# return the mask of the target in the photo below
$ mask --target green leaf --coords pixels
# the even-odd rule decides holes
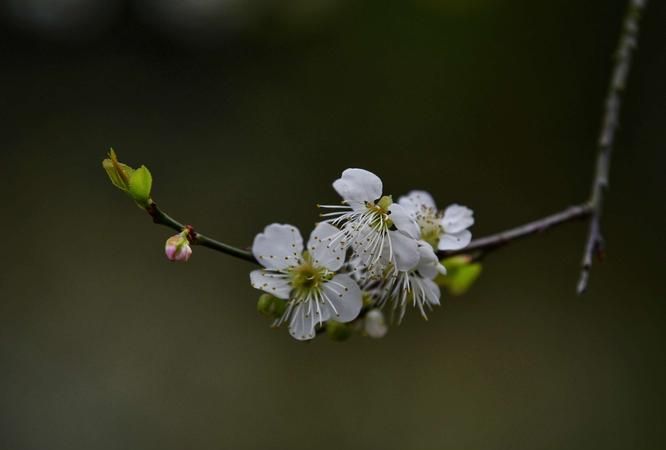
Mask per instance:
[[[142,166],[134,171],[129,178],[129,193],[139,206],[146,208],[151,203],[152,176],[147,167]]]
[[[454,295],[460,295],[466,293],[471,287],[481,274],[482,268],[481,263],[473,263],[458,269],[456,275],[451,280],[448,287],[449,291]]]
[[[439,275],[435,281],[441,286],[447,289],[453,295],[461,295],[467,292],[479,277],[482,270],[482,266],[479,262],[474,263],[469,256],[461,255],[442,260],[442,264],[447,268],[447,275]]]
[[[132,168],[118,161],[115,151],[112,148],[109,153],[109,158],[103,160],[102,165],[113,185],[125,192],[129,194],[129,185],[130,179],[134,171]]]

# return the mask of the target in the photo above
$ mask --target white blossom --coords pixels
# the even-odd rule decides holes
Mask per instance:
[[[382,306],[387,302],[392,302],[394,310],[398,311],[399,317],[397,321],[401,321],[404,316],[407,306],[411,305],[419,310],[422,316],[427,319],[425,308],[432,309],[432,307],[440,304],[440,290],[437,284],[433,281],[438,273],[446,274],[446,270],[440,263],[431,245],[424,241],[419,241],[419,252],[420,258],[416,267],[408,271],[399,271],[386,281],[381,288],[380,302]]]
[[[342,205],[319,205],[320,207],[335,210],[322,215],[328,223],[341,227],[340,231],[333,237],[333,243],[353,250],[352,260],[371,278],[381,278],[386,270],[409,270],[418,264],[419,256],[416,240],[419,235],[419,228],[415,221],[401,205],[393,202],[391,196],[383,196],[383,188],[381,179],[371,172],[361,169],[347,169],[333,184],[334,188],[343,199]]]
[[[341,230],[323,221],[313,230],[305,250],[300,232],[292,225],[272,224],[254,238],[252,252],[259,263],[266,269],[251,271],[250,278],[253,287],[262,290],[288,302],[285,313],[277,324],[288,321],[290,334],[295,338],[301,340],[312,339],[315,335],[315,327],[330,319],[340,322],[349,322],[359,315],[362,305],[362,294],[357,284],[349,275],[337,273],[345,262],[345,249],[333,241],[333,237]]]
[[[458,250],[464,248],[471,242],[472,234],[467,228],[474,224],[473,211],[467,207],[456,204],[449,205],[444,211],[439,211],[431,195],[424,191],[411,191],[408,195],[399,198],[398,202],[416,222],[420,229],[420,238],[426,241],[439,250]]]
[[[355,328],[372,337],[383,337],[387,331],[387,325],[381,309],[389,303],[401,322],[409,305],[417,309],[426,320],[426,311],[440,304],[440,289],[433,279],[447,272],[436,256],[436,250],[459,250],[471,242],[471,232],[467,229],[474,223],[473,212],[468,208],[454,203],[441,212],[428,192],[414,190],[394,203],[391,195],[384,195],[381,179],[365,169],[346,169],[332,185],[343,200],[340,205],[317,205],[326,210],[321,216],[325,219],[315,227],[306,246],[298,230],[290,225],[272,224],[255,237],[252,253],[264,269],[253,271],[250,276],[252,286],[285,301],[285,312],[275,323],[288,322],[291,336],[300,340],[313,339],[318,326],[329,320],[344,323],[357,319],[364,304],[370,308]]]

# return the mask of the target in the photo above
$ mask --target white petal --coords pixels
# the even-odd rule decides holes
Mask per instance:
[[[436,211],[436,206],[433,198],[428,192],[415,190],[410,192],[405,196],[403,196],[398,199],[398,203],[406,209],[410,216],[415,217],[420,212],[423,207],[431,208]]]
[[[255,237],[252,249],[253,254],[260,264],[267,268],[278,270],[293,266],[299,263],[303,250],[303,241],[300,232],[293,225],[271,224],[266,227],[263,233],[260,233]]]
[[[289,332],[292,337],[299,340],[308,340],[315,337],[315,326],[318,322],[318,321],[313,314],[308,314],[308,305],[304,303],[305,304],[300,304],[294,307],[289,326]]]
[[[289,280],[286,275],[279,273],[263,270],[255,270],[250,273],[251,285],[255,288],[271,294],[277,298],[288,299],[292,288],[289,283]]]
[[[441,295],[439,286],[432,280],[428,279],[423,279],[421,283],[424,290],[426,294],[426,298],[428,302],[432,305],[440,305],[440,295]]]
[[[393,203],[389,208],[391,222],[392,221],[397,229],[403,232],[416,240],[420,234],[419,226],[403,207],[399,204]]]
[[[393,256],[396,264],[396,268],[400,271],[407,271],[413,269],[418,264],[420,257],[418,246],[418,242],[414,239],[398,231],[390,230],[389,234],[391,241]]]
[[[418,241],[419,248],[420,259],[416,269],[422,277],[430,279],[435,278],[438,272],[439,261],[430,244],[424,241]]]
[[[354,168],[343,171],[342,176],[333,183],[333,187],[344,200],[355,202],[373,202],[381,197],[382,193],[382,184],[381,179],[371,172],[363,169],[357,169]]]
[[[467,230],[464,230],[457,233],[453,234],[446,233],[441,236],[438,246],[438,250],[458,250],[463,248],[467,246],[470,242],[472,237],[471,232]]]
[[[344,238],[339,238],[333,241],[333,237],[341,232],[334,226],[325,222],[321,222],[315,228],[311,234],[307,246],[309,252],[315,265],[333,271],[338,271],[345,261],[346,247],[341,243],[344,242]]]
[[[442,219],[441,223],[446,233],[457,233],[469,227],[474,224],[473,211],[467,207],[454,204],[446,208],[444,215]]]
[[[323,293],[330,302],[329,306],[331,314],[330,317],[335,320],[341,322],[348,322],[355,319],[360,313],[362,306],[362,294],[360,289],[356,283],[347,275],[339,274],[323,285]]]

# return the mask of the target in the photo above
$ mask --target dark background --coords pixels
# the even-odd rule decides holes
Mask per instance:
[[[356,337],[342,345],[321,338],[310,344],[295,343],[284,329],[274,330],[254,311],[258,293],[248,285],[249,264],[197,247],[189,265],[169,264],[162,254],[169,231],[157,226],[109,183],[99,164],[111,145],[129,165],[148,164],[154,176],[154,198],[171,214],[226,242],[244,246],[269,222],[294,223],[307,234],[318,214],[314,204],[338,201],[330,184],[345,167],[364,167],[382,176],[386,192],[400,195],[413,187],[430,190],[442,205],[459,201],[475,209],[477,237],[580,203],[588,194],[602,103],[625,2],[608,0],[535,2],[490,0],[350,1],[95,1],[63,0],[5,1],[2,5],[0,92],[0,174],[3,184],[0,313],[0,446],[4,449],[401,449],[657,449],[666,447],[664,366],[664,139],[666,60],[664,2],[650,2],[623,109],[604,220],[609,257],[593,269],[589,294],[579,298],[574,292],[586,229],[584,223],[570,223],[548,234],[517,243],[487,258],[480,282],[464,297],[446,297],[427,323],[414,314],[380,341]]]

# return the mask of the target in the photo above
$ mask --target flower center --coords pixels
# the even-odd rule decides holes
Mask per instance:
[[[441,225],[441,214],[439,213],[433,208],[422,206],[420,211],[416,217],[416,221],[420,229],[421,239],[427,242],[433,247],[437,247],[443,229]]]
[[[312,262],[311,258],[306,251],[303,256],[303,262],[289,271],[290,283],[293,290],[293,298],[298,302],[303,302],[310,298],[312,294],[319,291],[324,283],[328,281],[333,277],[333,273],[324,268],[315,266]]]
[[[371,227],[375,229],[382,229],[384,228],[389,229],[393,224],[389,217],[390,213],[389,209],[392,204],[392,196],[384,196],[376,203],[370,202],[366,202],[365,206],[371,216],[371,218],[368,224]]]

